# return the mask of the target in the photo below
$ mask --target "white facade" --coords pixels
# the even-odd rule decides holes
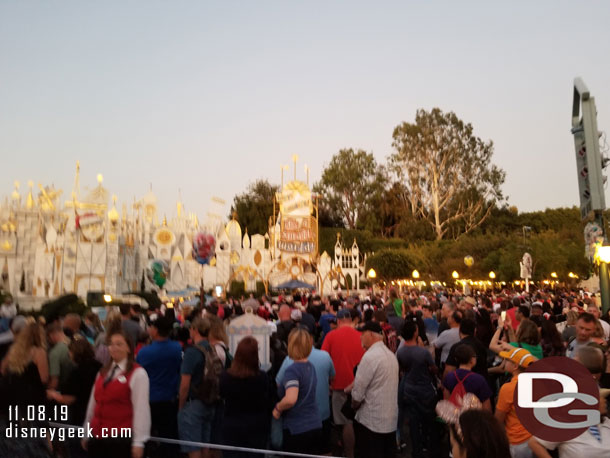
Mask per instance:
[[[26,198],[22,199],[17,186],[11,197],[0,204],[0,286],[14,295],[23,303],[41,302],[66,293],[75,293],[84,298],[88,291],[102,291],[109,294],[119,294],[140,289],[146,267],[150,259],[162,259],[168,263],[170,270],[164,289],[171,291],[203,287],[206,291],[218,286],[227,287],[232,280],[244,282],[246,291],[255,291],[257,282],[267,283],[271,287],[293,279],[316,285],[325,295],[345,285],[343,281],[333,282],[334,274],[339,266],[343,275],[351,277],[352,288],[358,289],[364,270],[357,244],[346,250],[338,239],[333,259],[325,252],[316,261],[317,265],[311,266],[298,256],[286,257],[277,249],[279,224],[266,235],[243,233],[235,218],[224,225],[209,220],[202,227],[194,214],[186,215],[180,201],[177,205],[177,216],[171,221],[159,221],[156,196],[151,191],[133,204],[130,212],[124,204],[120,215],[116,207],[116,198],[111,202],[99,176],[97,188],[80,197],[78,170],[70,201],[60,202],[61,191],[39,186],[40,192],[35,199],[32,182]],[[215,228],[216,244],[215,257],[209,265],[200,266],[191,255],[193,236],[204,228]],[[144,279],[146,290],[158,288]]]

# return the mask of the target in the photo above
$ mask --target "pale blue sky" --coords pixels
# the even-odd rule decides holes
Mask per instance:
[[[144,195],[152,181],[164,214],[173,215],[179,187],[187,210],[204,216],[211,195],[221,196],[229,202],[253,180],[266,177],[279,184],[281,167],[296,152],[301,158],[297,173],[304,177],[303,163],[310,165],[312,181],[317,180],[325,163],[342,147],[365,148],[382,161],[391,153],[391,133],[398,122],[413,121],[416,109],[438,107],[472,123],[478,136],[495,141],[495,162],[508,172],[504,191],[521,211],[577,204],[578,194],[570,123],[573,77],[581,76],[597,99],[599,130],[610,130],[610,3],[601,1],[430,2],[228,1],[3,1],[0,7],[0,196],[11,194],[13,180],[20,180],[24,191],[28,179],[64,188],[64,199],[71,191],[75,160],[81,160],[81,186],[94,186],[96,173],[103,173],[105,186],[123,202]]]

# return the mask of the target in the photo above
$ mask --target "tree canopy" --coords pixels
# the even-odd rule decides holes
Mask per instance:
[[[245,192],[235,196],[231,208],[231,218],[234,211],[237,215],[237,219],[243,229],[248,229],[249,234],[265,234],[268,230],[269,219],[273,214],[273,201],[275,194],[279,190],[279,186],[273,185],[267,180],[260,179],[250,184]]]
[[[491,162],[493,151],[492,141],[486,143],[474,135],[472,125],[463,122],[452,112],[444,113],[437,107],[428,112],[422,109],[417,111],[415,123],[404,122],[395,128],[393,134],[393,145],[396,150],[390,159],[393,171],[397,173],[399,181],[405,185],[412,214],[429,222],[433,229],[437,240],[443,239],[449,233],[455,238],[474,229],[483,223],[497,203],[504,199],[500,188],[505,178],[505,173]]]
[[[341,219],[347,228],[353,229],[365,227],[376,200],[378,200],[383,192],[385,180],[383,167],[378,164],[373,155],[362,150],[355,151],[350,148],[341,150],[333,156],[330,162],[323,171],[320,181],[314,186],[314,190],[322,196],[322,205],[324,213],[329,215],[331,220]]]

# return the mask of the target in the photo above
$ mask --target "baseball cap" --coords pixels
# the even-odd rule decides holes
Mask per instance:
[[[514,350],[508,351],[502,351],[498,354],[502,358],[507,359],[519,366],[526,368],[537,359],[527,350],[523,348],[515,348]]]
[[[383,330],[379,323],[372,321],[367,321],[360,329],[361,332],[369,331],[372,332],[379,334],[383,334]]]
[[[337,319],[344,319],[351,318],[351,315],[349,310],[347,309],[342,309],[337,312]]]

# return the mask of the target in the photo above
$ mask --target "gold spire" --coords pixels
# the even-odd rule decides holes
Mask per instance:
[[[17,200],[21,199],[20,198],[19,190],[20,184],[20,182],[16,180],[14,183],[15,188],[12,194],[12,199]]]
[[[119,215],[117,210],[116,207],[117,196],[113,194],[112,198],[113,202],[113,206],[111,210],[108,213],[108,218],[112,223],[116,223],[119,219]]]
[[[35,204],[32,193],[32,189],[34,184],[32,180],[28,180],[29,191],[26,203],[26,209],[31,210],[34,208]]]

